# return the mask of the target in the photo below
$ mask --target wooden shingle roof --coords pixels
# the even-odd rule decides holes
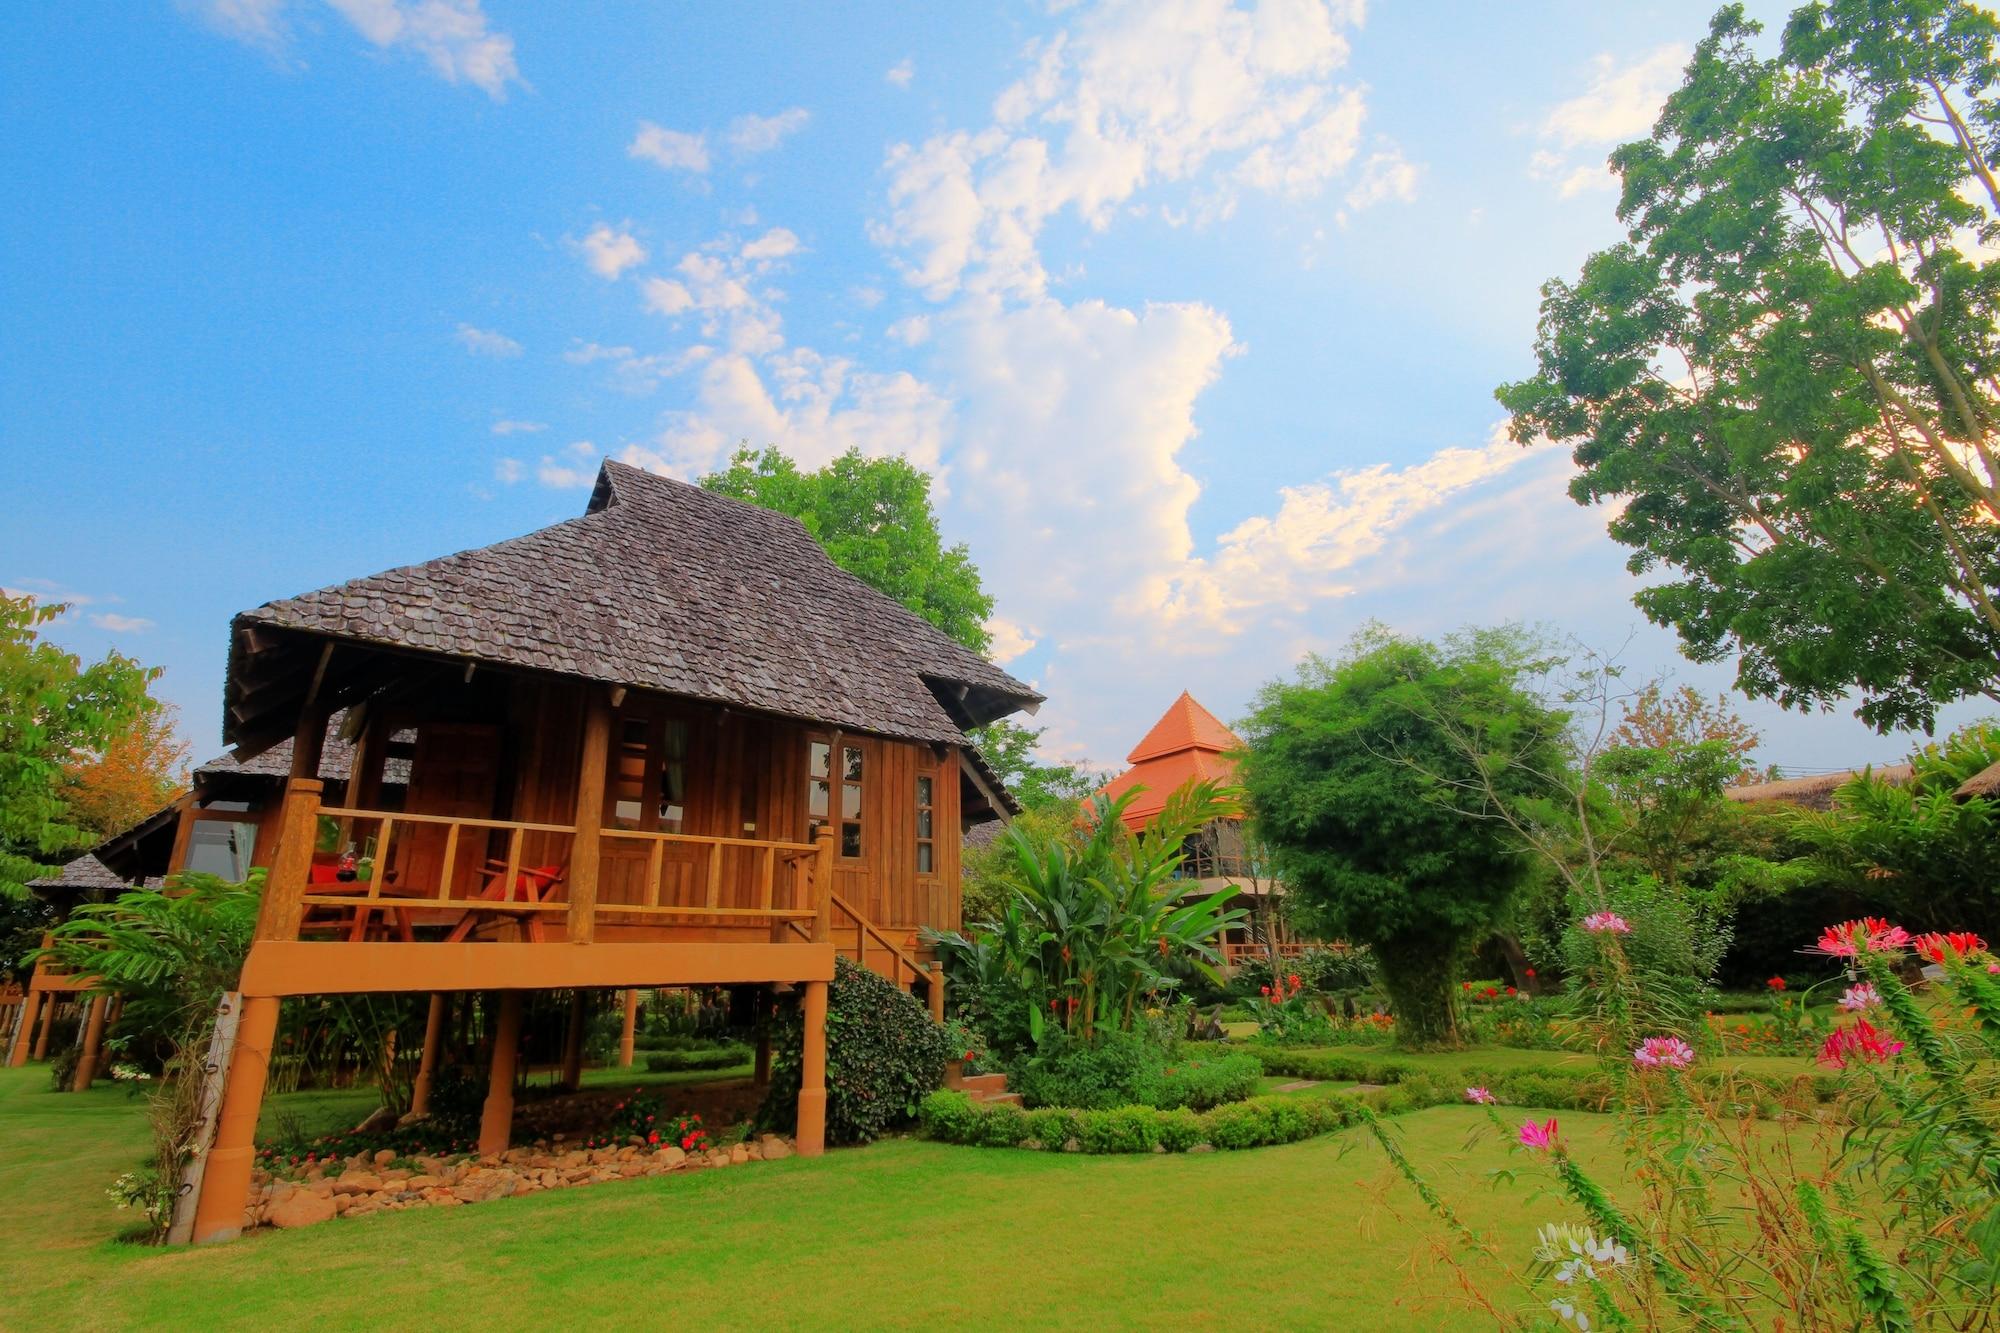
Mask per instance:
[[[92,854],[87,853],[66,863],[57,875],[28,882],[27,886],[32,889],[68,894],[97,891],[120,892],[131,886]]]
[[[959,744],[963,730],[1040,702],[1042,696],[837,566],[801,524],[787,516],[607,460],[585,515],[516,538],[274,602],[235,618],[224,739],[255,741],[281,711],[273,690],[252,688],[243,664],[272,631],[296,631],[331,639],[602,681],[907,739]]]

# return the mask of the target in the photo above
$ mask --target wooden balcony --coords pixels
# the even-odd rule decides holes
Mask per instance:
[[[1321,946],[1302,941],[1284,941],[1272,946],[1259,942],[1227,942],[1222,946],[1225,966],[1231,970],[1246,963],[1270,958],[1273,946],[1279,958],[1294,958],[1302,956],[1310,950]]]

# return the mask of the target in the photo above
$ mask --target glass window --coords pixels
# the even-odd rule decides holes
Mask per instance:
[[[862,838],[863,767],[862,751],[854,747],[843,747],[842,769],[841,826],[841,856],[858,859],[863,853]]]
[[[808,811],[810,836],[816,837],[820,827],[836,817],[839,821],[840,856],[858,859],[863,853],[864,756],[861,748],[842,745],[836,769],[833,747],[825,741],[809,741]],[[838,811],[834,806],[836,785],[838,789]]]
[[[610,783],[610,822],[618,828],[640,829],[643,823],[648,751],[648,725],[646,720],[634,718],[620,720]]]
[[[934,831],[935,823],[935,782],[933,776],[919,775],[916,780],[916,868],[919,875],[934,875],[936,860]]]
[[[657,830],[679,833],[684,831],[688,748],[689,732],[687,722],[671,719],[665,722],[661,762]]]

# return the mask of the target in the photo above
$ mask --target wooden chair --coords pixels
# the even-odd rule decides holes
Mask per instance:
[[[476,897],[479,901],[497,904],[492,908],[467,908],[445,938],[447,942],[463,942],[482,926],[506,920],[521,920],[522,931],[530,943],[544,943],[547,937],[541,911],[513,911],[501,904],[538,904],[554,901],[555,890],[563,883],[566,867],[559,865],[518,868],[511,886],[506,883],[507,867],[503,861],[488,861],[485,866],[486,882]]]
[[[367,900],[368,882],[359,879],[343,881],[338,878],[338,857],[329,853],[315,853],[308,874],[308,894],[351,896],[356,900],[352,905],[308,904],[302,917],[300,933],[327,932],[355,943],[372,937],[387,938],[393,928],[394,937],[406,942],[414,941],[412,914],[407,905],[386,899]],[[375,920],[376,911],[383,913],[379,923]]]

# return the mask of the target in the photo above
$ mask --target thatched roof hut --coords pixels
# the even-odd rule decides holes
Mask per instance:
[[[1973,797],[2000,798],[2000,762],[1996,762],[1969,778],[1954,791],[1954,798],[1964,800]]]
[[[1865,773],[1891,785],[1900,786],[1908,783],[1913,777],[1912,765],[1904,763],[1792,778],[1729,788],[1724,793],[1727,799],[1745,804],[1782,803],[1823,812],[1832,808],[1834,792],[1848,781]]]

